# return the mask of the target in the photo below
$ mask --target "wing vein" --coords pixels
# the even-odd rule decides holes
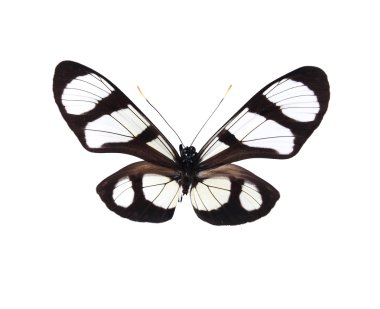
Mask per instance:
[[[213,141],[210,141],[207,146],[207,150],[203,152],[201,156],[200,155],[200,159],[204,158],[206,155],[219,140],[217,135]],[[249,111],[247,110],[244,114],[240,115],[236,120],[234,119],[229,122],[234,122],[229,129],[231,129],[240,119],[246,115]],[[224,126],[226,127],[231,123],[228,123]]]
[[[320,103],[317,101],[305,101],[303,102],[293,102],[282,104],[280,107],[281,109],[286,106],[293,105],[307,104],[311,104]],[[314,107],[320,107],[318,106],[320,105],[316,106]]]
[[[290,90],[296,88],[305,87],[309,88],[307,86],[302,84],[303,85],[299,85],[288,88],[277,93],[270,96],[266,96],[267,98],[268,99],[269,99],[275,96]]]
[[[108,87],[106,83],[104,83],[104,80],[99,76],[98,76],[94,73],[90,73],[90,75],[91,75],[101,82],[110,92],[110,94],[113,90]]]
[[[206,186],[211,187],[217,189],[224,190],[230,192],[230,190],[224,188],[211,185],[208,185],[204,183],[201,181],[200,182]]]
[[[117,122],[124,128],[134,137],[136,137],[129,129],[118,120],[113,116],[111,115],[113,114],[106,113]]]
[[[244,141],[245,138],[255,130],[262,125],[268,120],[265,118],[264,121],[251,130],[241,139],[240,140],[240,141]]]
[[[99,89],[100,90],[101,90],[109,95],[110,94],[112,93],[110,92],[108,92],[102,88],[99,87],[95,85],[94,84],[87,81],[83,80],[79,78],[75,78],[75,80],[77,80],[91,85]],[[108,87],[107,88],[108,90]]]
[[[243,192],[250,196],[259,206],[259,208],[261,204],[249,193],[248,192],[243,190]]]
[[[155,186],[164,185],[164,186],[169,183],[175,180],[169,180],[168,182],[164,183],[153,184],[153,185],[142,186],[142,188],[154,187]]]
[[[107,131],[104,130],[90,129],[85,128],[84,130],[88,131],[99,132],[111,134],[125,137],[129,137],[131,138],[134,136],[130,136],[119,133]]]
[[[253,139],[249,140],[245,140],[245,142],[253,141],[262,140],[268,139],[281,138],[285,138],[283,137],[289,138],[287,137],[292,138],[294,138],[294,136],[269,136],[271,137],[266,137]]]
[[[172,203],[174,199],[177,195],[180,189],[180,186],[178,186],[178,188],[175,194],[171,200],[169,204],[166,209],[168,209]]]
[[[208,209],[205,205],[196,187],[195,186],[195,191],[196,191],[201,202],[206,210],[207,212],[208,210]]]
[[[159,134],[158,137],[158,138],[161,143],[164,147],[164,149],[165,147],[174,158],[175,156],[170,148],[170,147],[167,146],[167,143],[164,143],[161,139]],[[141,122],[145,124],[145,123],[140,115],[135,113],[136,112],[132,109],[129,110],[141,121]],[[144,120],[147,122],[147,119]]]
[[[291,108],[296,109],[314,109],[319,108],[319,106],[317,107],[318,106],[310,107],[301,107],[297,106],[299,107],[287,107],[281,108],[281,110],[286,109],[293,109]]]
[[[90,101],[86,100],[76,99],[60,99],[63,101],[73,101],[86,102],[91,103],[95,105],[97,105],[97,102]]]
[[[114,189],[120,186],[129,183],[127,182],[131,182],[131,180],[127,180],[126,182],[122,182],[120,181],[114,188]]]
[[[209,191],[214,198],[219,204],[219,205],[223,205],[221,203],[216,197],[208,186],[206,186]]]
[[[102,97],[96,94],[86,90],[78,88],[72,87],[66,87],[65,89],[75,90],[85,92],[95,96],[99,98],[99,99],[103,99]]]
[[[164,184],[162,188],[155,198],[152,200],[152,203],[154,203],[154,202],[162,192],[165,188],[167,183],[165,184]]]
[[[243,184],[243,186],[249,189],[251,189],[259,193],[260,193],[257,189],[252,187],[248,187],[247,185]]]
[[[300,97],[315,97],[315,95],[313,94],[311,95],[300,95],[294,96],[279,100],[280,101],[274,102],[272,103],[276,104],[290,99],[292,99]]]
[[[289,78],[287,78],[277,83],[277,85],[270,90],[266,95],[267,96],[268,95],[275,89],[280,85],[287,81]],[[272,86],[267,87],[269,88]]]
[[[116,198],[114,198],[115,203],[117,199],[129,189],[133,188],[131,187],[133,186],[129,187],[123,190],[123,191],[118,194]]]

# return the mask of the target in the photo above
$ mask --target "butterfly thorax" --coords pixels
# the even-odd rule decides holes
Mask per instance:
[[[197,153],[195,147],[191,146],[185,147],[181,144],[179,147],[181,159],[181,176],[179,180],[180,185],[182,186],[183,194],[187,194],[192,183],[194,178]]]

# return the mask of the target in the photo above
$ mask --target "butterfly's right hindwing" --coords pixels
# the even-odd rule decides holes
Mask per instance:
[[[103,76],[89,68],[77,63],[69,61],[63,61],[56,67],[53,84],[54,97],[63,117],[86,149],[93,152],[114,152],[130,154],[159,165],[169,167],[175,167],[179,157],[175,149],[151,121],[140,111],[136,105],[111,82]]]
[[[214,169],[203,171],[198,174],[190,193],[191,201],[195,211],[199,218],[214,225],[235,225],[253,221],[258,219],[268,214],[273,207],[280,196],[278,191],[268,183],[245,169],[236,165],[231,164],[227,164]]]

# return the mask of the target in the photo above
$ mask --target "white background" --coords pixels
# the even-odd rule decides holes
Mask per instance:
[[[260,4],[250,1],[114,1],[66,1],[61,2],[21,1],[1,5],[0,31],[1,105],[0,308],[379,308],[379,262],[380,208],[378,196],[378,180],[379,58],[378,33],[380,25],[375,2],[270,1]],[[215,227],[198,220],[188,199],[178,205],[174,218],[165,224],[142,224],[123,219],[108,210],[96,194],[95,187],[104,178],[137,159],[130,156],[115,154],[93,154],[83,149],[60,115],[51,93],[54,66],[67,59],[83,63],[108,77],[137,104],[143,108],[144,101],[136,90],[137,84],[188,144],[230,84],[234,84],[216,120],[230,115],[263,86],[283,74],[304,65],[320,66],[328,74],[331,87],[330,105],[324,120],[296,157],[290,160],[251,159],[239,163],[274,185],[281,192],[281,198],[270,214],[261,220],[237,227]],[[209,125],[204,134],[210,136],[221,122]]]

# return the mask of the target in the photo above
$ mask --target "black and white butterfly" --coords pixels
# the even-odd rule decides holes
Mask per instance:
[[[245,104],[214,134],[198,152],[193,146],[187,147],[179,145],[179,152],[133,102],[105,77],[91,69],[75,62],[63,61],[56,68],[53,83],[54,97],[63,117],[86,149],[93,152],[104,152],[123,153],[135,156],[145,160],[128,165],[104,180],[97,187],[97,192],[108,208],[123,217],[140,222],[163,222],[171,219],[180,196],[190,192],[191,202],[199,218],[214,225],[235,225],[253,221],[268,214],[279,198],[279,192],[268,183],[245,169],[231,163],[235,161],[251,158],[267,158],[284,159],[296,155],[304,143],[320,123],[328,107],[329,95],[329,86],[326,74],[319,68],[310,66],[302,67],[279,78],[263,88]]]

